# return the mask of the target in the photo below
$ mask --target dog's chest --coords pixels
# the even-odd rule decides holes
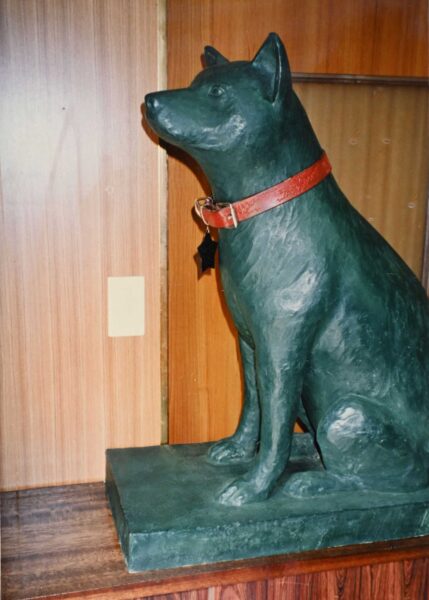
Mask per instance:
[[[234,304],[247,314],[249,319],[257,320],[266,312],[265,318],[270,320],[276,312],[292,312],[305,301],[306,294],[311,292],[310,287],[317,265],[312,264],[312,253],[305,232],[301,232],[298,227],[290,229],[277,219],[273,222],[269,219],[259,218],[253,222],[243,223],[238,231],[228,230],[220,232],[219,243],[220,265],[223,287],[228,304]]]
[[[266,236],[255,234],[254,229],[247,227],[248,231],[221,231],[219,237],[219,261],[225,292],[240,296],[241,302],[249,294],[261,294],[261,288],[266,286],[267,278],[272,279],[273,263],[277,262],[278,257],[266,248]]]

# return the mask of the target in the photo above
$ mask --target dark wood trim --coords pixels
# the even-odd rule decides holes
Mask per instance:
[[[429,78],[421,77],[403,77],[381,76],[372,76],[345,74],[330,74],[302,73],[295,72],[291,74],[294,83],[311,83],[360,84],[384,86],[408,86],[425,87],[429,88]]]
[[[429,537],[368,544],[247,560],[133,574],[127,572],[119,546],[116,533],[105,496],[103,483],[97,483],[2,493],[2,569],[3,599],[8,600],[39,598],[85,598],[89,600],[125,600],[220,586],[225,586],[344,569],[429,558]]]
[[[411,544],[403,547],[401,542],[382,544],[369,544],[365,552],[360,551],[362,547],[354,546],[338,549],[303,553],[299,555],[284,555],[231,563],[215,564],[202,567],[193,567],[166,572],[151,573],[146,581],[120,588],[91,591],[83,596],[88,600],[110,599],[121,600],[127,597],[123,593],[132,591],[139,599],[154,596],[221,586],[227,586],[257,581],[269,580],[297,575],[307,574],[403,561],[409,561],[429,557],[429,538],[423,538],[423,546],[422,539],[405,540]],[[76,597],[75,593],[60,598],[69,598]]]

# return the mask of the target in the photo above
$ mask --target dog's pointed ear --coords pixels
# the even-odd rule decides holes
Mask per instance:
[[[252,61],[252,66],[258,70],[266,80],[266,95],[269,100],[274,103],[277,99],[284,97],[291,87],[291,77],[289,64],[284,46],[278,35],[274,33],[270,33]]]
[[[223,64],[227,64],[229,61],[218,51],[214,47],[210,46],[205,46],[204,51],[204,61],[206,67],[215,66]]]

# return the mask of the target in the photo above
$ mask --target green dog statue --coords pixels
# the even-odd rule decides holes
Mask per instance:
[[[296,498],[371,489],[383,492],[410,492],[429,486],[429,303],[423,287],[394,250],[350,204],[333,179],[329,162],[321,148],[302,105],[292,89],[290,68],[283,44],[276,34],[270,34],[252,61],[230,62],[211,46],[205,49],[206,67],[187,88],[148,94],[145,99],[147,121],[160,137],[188,152],[202,167],[210,183],[213,194],[195,207],[207,226],[219,228],[219,263],[225,296],[238,331],[245,384],[245,397],[241,418],[235,434],[210,446],[208,458],[213,464],[246,463],[246,474],[219,491],[218,502],[232,506],[266,499],[278,485],[290,455],[295,420],[299,417],[312,435],[324,469],[293,473],[282,486]]]

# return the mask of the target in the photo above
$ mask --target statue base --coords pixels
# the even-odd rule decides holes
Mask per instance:
[[[429,488],[413,493],[344,492],[303,499],[292,497],[283,491],[281,483],[268,500],[238,507],[227,507],[216,502],[215,495],[229,483],[247,470],[245,465],[216,466],[209,463],[206,457],[210,443],[107,450],[106,489],[127,566],[130,572],[169,568],[281,554],[332,547],[429,535]],[[322,468],[309,434],[295,434],[290,463],[284,477],[293,472]]]

